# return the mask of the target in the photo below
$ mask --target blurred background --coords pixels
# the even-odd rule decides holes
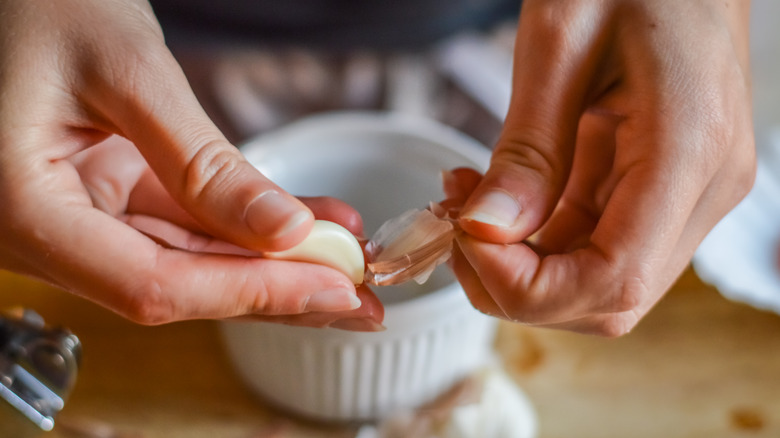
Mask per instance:
[[[780,209],[780,95],[780,1],[754,0],[752,38],[756,140],[762,165],[755,192],[708,237],[690,268],[651,314],[631,334],[612,340],[503,324],[496,342],[497,357],[514,382],[527,393],[539,416],[540,437],[780,437],[780,286],[779,273]],[[223,17],[223,29],[203,29],[203,16],[193,15],[182,21],[174,19],[182,4],[169,0],[154,3],[173,49],[208,113],[236,144],[310,114],[336,110],[391,110],[435,119],[471,135],[489,147],[496,140],[509,99],[514,19],[505,2],[472,2],[484,6],[477,26],[460,32],[462,17],[450,17],[430,35],[411,35],[398,46],[387,44],[378,51],[350,44],[332,51],[334,41],[351,35],[332,35],[333,29],[316,22],[310,27],[321,31],[300,38],[320,40],[323,47],[251,43],[257,36],[233,26],[231,37],[215,41],[208,33],[230,28],[231,16]],[[74,296],[5,272],[0,272],[0,307],[21,305],[34,308],[52,323],[68,326],[80,337],[84,346],[83,364],[75,390],[50,437],[355,437],[359,426],[313,424],[278,411],[251,395],[233,373],[212,321],[190,321],[158,327],[139,327]],[[375,32],[390,39],[404,36],[404,25]],[[399,16],[398,23],[407,23],[415,17]],[[188,1],[195,11],[200,1]]]

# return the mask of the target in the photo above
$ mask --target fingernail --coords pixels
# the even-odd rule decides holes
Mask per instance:
[[[271,237],[281,237],[297,228],[299,226],[309,220],[311,213],[306,210],[302,210],[300,204],[292,200],[275,190],[267,190],[254,199],[247,207],[245,213],[245,221],[253,232]],[[269,230],[268,223],[268,218],[270,214],[283,217],[285,213],[289,213],[289,215],[284,223],[280,225],[274,224],[273,228]]]
[[[521,208],[515,197],[502,190],[492,190],[481,197],[461,213],[461,218],[505,228],[509,228],[515,224],[521,212]]]
[[[448,187],[455,185],[457,181],[456,180],[454,175],[452,171],[447,169],[441,170],[440,175],[443,187],[447,188]]]
[[[365,332],[376,332],[385,331],[386,327],[370,318],[347,318],[345,319],[337,320],[331,323],[329,327],[343,330]]]
[[[328,290],[320,291],[310,296],[304,307],[304,311],[308,312],[319,311],[327,312],[353,310],[359,308],[362,304],[360,299],[355,295],[354,291],[350,291],[345,289]]]
[[[462,197],[462,193],[458,189],[458,183],[456,178],[453,172],[449,170],[442,170],[441,172],[442,186],[445,197],[449,198]]]
[[[306,211],[300,211],[290,216],[285,224],[273,235],[276,237],[281,237],[292,231],[304,223],[310,218],[311,214]]]

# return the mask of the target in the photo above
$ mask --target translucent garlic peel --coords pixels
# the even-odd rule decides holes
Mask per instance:
[[[452,249],[452,242],[455,235],[453,224],[448,220],[439,218],[429,210],[409,210],[398,217],[387,221],[375,234],[365,248],[368,259],[365,282],[378,285],[391,285],[403,283],[412,279],[421,284],[425,282],[436,267],[449,259]]]
[[[283,260],[308,262],[328,266],[346,274],[356,285],[363,282],[365,262],[361,246],[353,234],[340,225],[329,221],[316,220],[310,234],[299,244],[289,249],[282,251],[264,253],[264,257]]]

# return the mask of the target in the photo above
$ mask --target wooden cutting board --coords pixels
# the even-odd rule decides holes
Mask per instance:
[[[689,269],[670,292],[633,332],[615,340],[507,324],[502,325],[495,345],[509,373],[528,394],[539,412],[541,438],[672,437],[780,437],[780,320],[778,316],[725,300],[712,288],[705,285]],[[235,376],[221,346],[216,324],[211,321],[191,321],[155,327],[137,326],[97,306],[37,282],[0,271],[0,307],[20,305],[35,309],[50,323],[65,325],[79,336],[84,346],[84,359],[77,386],[49,438],[100,436],[105,437],[169,438],[354,437],[354,426],[322,426],[289,417],[250,395]]]

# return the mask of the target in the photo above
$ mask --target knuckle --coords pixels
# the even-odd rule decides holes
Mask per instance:
[[[186,165],[184,183],[182,190],[185,199],[194,201],[208,195],[209,192],[232,184],[240,169],[240,164],[244,161],[238,150],[228,144],[224,140],[216,139],[209,139],[204,142]]]
[[[526,11],[529,16],[533,17],[534,31],[538,36],[541,41],[545,41],[546,47],[560,47],[566,38],[566,26],[562,26],[561,23],[567,22],[562,20],[561,14],[567,12],[566,3],[568,2],[557,0],[559,1],[545,1],[529,3]]]
[[[637,321],[635,319],[623,314],[616,314],[607,318],[596,327],[594,334],[607,338],[617,338],[628,334],[635,326]]]
[[[657,273],[654,267],[652,259],[642,258],[635,260],[628,260],[612,251],[598,247],[601,259],[600,268],[593,270],[587,278],[596,280],[594,292],[601,290],[599,294],[593,293],[592,296],[601,296],[605,299],[597,304],[597,309],[600,313],[625,312],[635,311],[651,297],[651,286],[656,284],[651,281]]]
[[[266,283],[260,280],[259,284],[254,284],[246,289],[247,293],[252,297],[247,301],[251,303],[250,312],[254,314],[277,314],[284,313],[279,309],[275,308],[274,303],[270,298],[272,296],[269,292]],[[262,275],[258,277],[262,278]]]
[[[163,324],[174,321],[174,311],[170,301],[165,295],[164,289],[160,283],[154,279],[150,279],[143,284],[132,291],[122,309],[121,314],[126,318],[138,324],[150,326]]]
[[[751,190],[754,184],[756,177],[756,171],[754,167],[753,169],[748,172],[743,173],[735,180],[734,185],[735,192],[733,200],[733,206],[736,206],[740,201],[746,197]]]
[[[500,148],[496,150],[491,164],[496,164],[502,167],[512,167],[519,166],[533,170],[542,175],[554,176],[563,173],[559,171],[564,167],[554,148],[549,146],[553,143],[550,135],[534,129],[521,129],[522,137],[507,138]]]
[[[497,308],[497,306],[489,304],[483,300],[477,300],[471,299],[471,303],[474,308],[481,313],[488,316],[497,318],[502,319],[508,319],[506,315]],[[518,321],[512,320],[516,323]]]
[[[576,2],[565,0],[543,0],[545,1],[528,2],[528,7],[522,11],[524,15],[530,18],[522,24],[527,23],[532,26],[533,41],[544,41],[544,45],[536,45],[541,50],[547,50],[551,54],[559,54],[567,57],[568,49],[579,46],[587,42],[592,31],[593,24],[603,13],[603,5],[599,5],[597,1],[587,0]]]
[[[756,178],[757,168],[755,150],[753,143],[751,142],[748,147],[742,149],[738,154],[738,160],[734,166],[735,175],[733,179],[734,195],[735,196],[734,203],[736,204],[748,194],[752,188]]]
[[[256,263],[250,260],[246,261],[252,265],[252,268],[247,270],[243,277],[239,279],[233,278],[237,292],[236,299],[236,309],[234,313],[241,314],[270,315],[284,313],[281,309],[278,309],[279,305],[272,297],[276,296],[273,290],[273,286],[268,279],[273,277],[275,273],[272,268],[267,267],[268,262],[264,260],[260,263]]]
[[[636,310],[641,306],[649,295],[649,291],[646,283],[641,275],[633,275],[620,282],[615,282],[619,285],[615,291],[610,304],[606,310],[612,312],[627,312]]]
[[[82,182],[90,197],[94,207],[113,216],[117,216],[122,213],[124,199],[126,192],[122,181],[115,175],[111,175],[104,177],[82,177]]]

